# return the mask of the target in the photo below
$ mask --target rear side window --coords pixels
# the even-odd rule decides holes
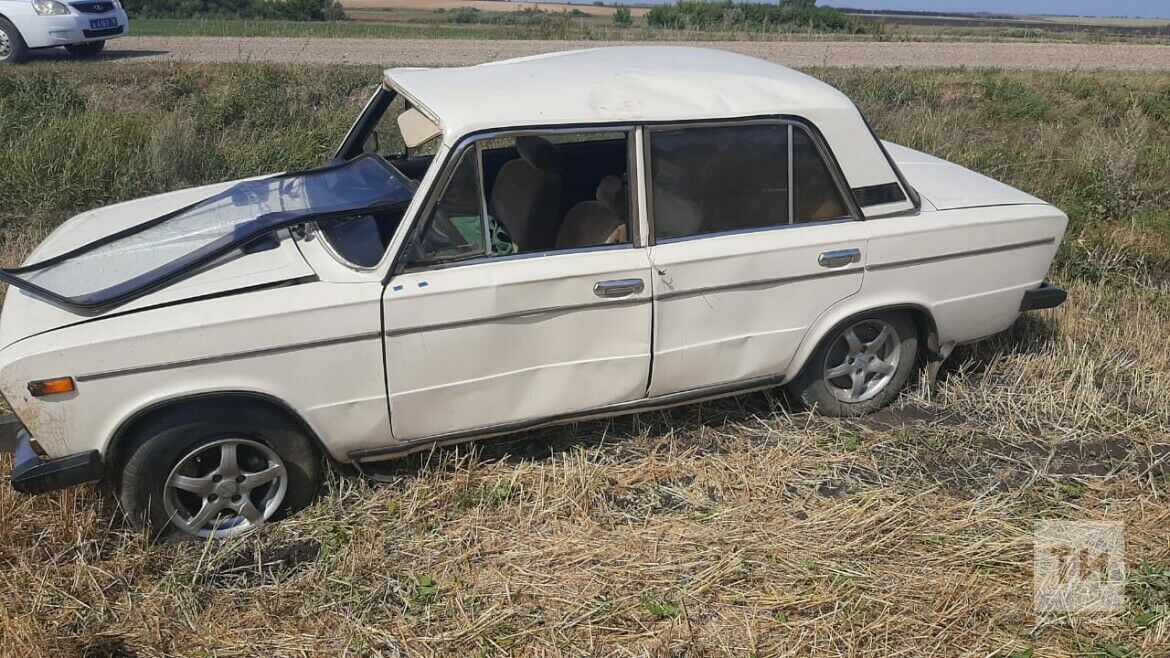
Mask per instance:
[[[815,144],[802,128],[783,123],[653,130],[650,139],[653,217],[655,238],[660,240],[723,232],[764,228],[832,219],[848,215],[840,194]]]
[[[844,202],[824,160],[817,149],[815,144],[805,131],[794,127],[792,131],[793,159],[793,223],[806,223],[833,219],[848,215]]]
[[[659,240],[711,233],[756,228],[789,223],[788,126],[779,124],[766,125],[692,128],[653,131],[651,138],[651,161],[655,235]]]

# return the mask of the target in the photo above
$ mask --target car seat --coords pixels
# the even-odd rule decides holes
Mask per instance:
[[[521,136],[516,139],[516,148],[520,157],[506,162],[501,168],[492,187],[489,205],[490,212],[502,224],[521,253],[552,248],[556,234],[562,188],[561,173],[564,158],[558,148],[545,139],[534,136]]]

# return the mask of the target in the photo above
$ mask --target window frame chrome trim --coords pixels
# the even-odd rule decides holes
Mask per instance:
[[[629,242],[555,250],[551,250],[494,256],[476,256],[475,258],[458,260],[408,268],[402,274],[438,271],[455,267],[481,265],[542,257],[554,257],[564,255],[571,255],[601,251],[617,251],[623,249],[639,249]]]
[[[476,141],[474,144],[476,155],[476,171],[475,169],[477,191],[479,198],[480,217],[481,229],[484,239],[484,257],[490,257],[492,245],[490,224],[488,220],[488,211],[483,171],[483,141]]]
[[[794,224],[778,224],[752,228],[736,229],[718,232],[697,234],[689,236],[683,236],[665,239],[658,242],[659,246],[702,239],[725,237],[730,237],[739,235],[791,230],[804,227],[817,226],[824,226],[838,224],[850,223],[857,221],[847,215],[818,221]]]

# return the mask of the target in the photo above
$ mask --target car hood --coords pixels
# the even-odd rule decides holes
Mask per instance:
[[[1044,201],[1017,189],[954,163],[905,147],[888,142],[883,142],[889,154],[912,187],[936,209],[943,210],[1002,205],[1045,204]]]
[[[87,212],[66,221],[41,244],[20,267],[0,270],[0,279],[10,285],[0,323],[0,346],[35,334],[100,317],[194,299],[298,281],[314,274],[289,231],[303,223],[342,220],[377,212],[408,202],[413,192],[408,180],[379,157],[371,155],[309,171],[232,181],[145,198]]]
[[[95,316],[114,314],[211,295],[298,279],[314,274],[291,238],[285,231],[277,248],[226,259],[183,280],[140,297],[120,307],[101,313],[84,315],[59,307],[15,286],[9,286],[0,319],[0,345],[6,346],[22,338],[88,320]],[[26,259],[25,265],[44,261],[157,217],[180,209],[224,191],[251,178],[176,191],[91,210],[67,220],[48,236]]]

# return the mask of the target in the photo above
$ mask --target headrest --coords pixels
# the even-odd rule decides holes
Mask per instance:
[[[608,174],[601,180],[596,191],[596,197],[599,202],[619,216],[625,218],[628,202],[628,195],[627,188],[619,178]]]
[[[556,175],[561,172],[563,165],[563,158],[558,148],[543,138],[536,136],[521,136],[516,138],[516,148],[521,158],[540,171],[550,175]]]

